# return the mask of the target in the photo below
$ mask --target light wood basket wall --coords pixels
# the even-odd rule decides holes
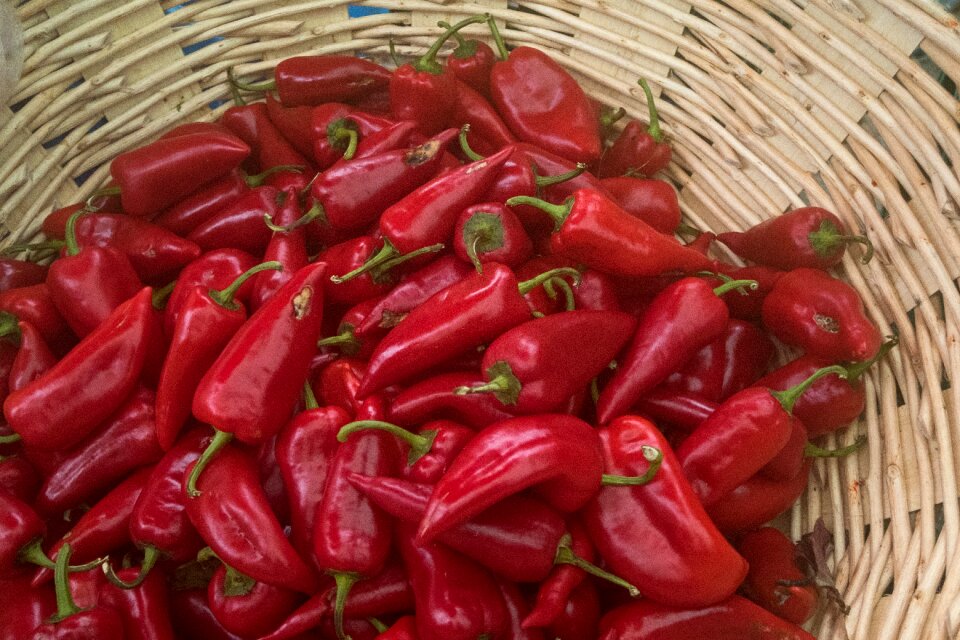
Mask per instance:
[[[867,377],[867,409],[862,419],[829,444],[846,444],[863,432],[870,442],[858,457],[817,462],[808,492],[783,523],[796,538],[822,515],[835,535],[836,581],[851,608],[849,616],[818,619],[814,631],[823,639],[957,638],[960,630],[960,516],[958,493],[960,449],[960,296],[956,282],[960,272],[960,103],[937,80],[960,80],[960,40],[957,21],[930,0],[544,0],[540,2],[485,0],[461,4],[408,0],[369,2],[393,12],[350,20],[346,1],[30,0],[16,7],[25,28],[26,64],[12,107],[0,107],[0,233],[4,244],[32,238],[43,215],[54,207],[83,199],[108,178],[108,160],[182,121],[214,119],[226,106],[225,70],[232,66],[251,79],[268,72],[279,58],[303,52],[383,52],[391,37],[405,54],[420,51],[437,35],[436,22],[489,10],[498,19],[509,42],[544,47],[581,78],[592,95],[646,118],[636,79],[644,75],[655,87],[665,128],[673,140],[676,160],[667,173],[679,188],[685,216],[695,226],[717,230],[740,229],[792,207],[813,203],[836,211],[849,225],[870,235],[878,253],[866,267],[848,255],[841,271],[862,293],[871,316],[886,334],[898,333],[901,345]]]

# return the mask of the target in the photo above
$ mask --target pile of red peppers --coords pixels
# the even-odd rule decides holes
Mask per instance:
[[[367,59],[333,55],[290,58],[264,83],[231,80],[238,101],[215,122],[188,123],[111,161],[112,182],[89,200],[49,213],[42,243],[10,248],[0,267],[0,640],[39,638],[168,640],[299,639],[481,640],[802,639],[819,603],[817,589],[792,540],[764,524],[787,510],[805,489],[812,457],[845,455],[854,449],[826,451],[810,441],[847,426],[864,410],[863,373],[896,343],[884,342],[853,288],[830,274],[851,242],[867,243],[821,207],[795,209],[748,230],[676,240],[681,211],[672,185],[655,177],[671,160],[648,85],[649,121],[612,126],[618,116],[592,101],[569,73],[538,48],[505,45],[489,15],[451,24],[423,57],[390,70]],[[495,48],[460,33],[472,24],[489,24]],[[709,253],[715,239],[750,265],[726,263]],[[778,341],[801,355],[774,365]],[[267,92],[265,102],[243,102],[255,92]]]

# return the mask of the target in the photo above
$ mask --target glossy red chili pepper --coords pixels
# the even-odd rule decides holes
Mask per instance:
[[[389,270],[375,269],[340,284],[334,283],[328,278],[323,281],[324,297],[331,304],[343,304],[354,305],[372,298],[380,297],[388,293],[396,280],[396,275]],[[328,273],[345,273],[361,267],[375,255],[382,243],[379,238],[369,235],[360,235],[328,248],[321,252],[316,261],[326,263]]]
[[[760,321],[762,314],[762,306],[765,299],[784,272],[761,266],[736,267],[720,262],[715,262],[711,270],[736,279],[747,279],[756,281],[758,285],[756,289],[744,290],[741,295],[731,296],[726,300],[731,316],[739,319],[756,322]]]
[[[173,127],[160,136],[160,139],[170,138],[199,133],[222,133],[229,130],[223,124],[216,122],[207,122],[199,121],[197,122],[189,122],[180,124]]]
[[[482,262],[497,262],[515,268],[530,258],[533,252],[533,244],[516,215],[505,205],[494,202],[473,205],[464,209],[457,219],[453,237],[453,252],[463,261],[472,263],[478,271],[482,271]]]
[[[820,207],[802,207],[768,219],[742,232],[729,232],[718,234],[717,239],[726,245],[738,256],[762,265],[787,271],[802,267],[827,270],[841,263],[848,242],[857,242],[866,244],[865,263],[872,257],[872,246],[867,238],[861,235],[848,235],[845,225],[836,215]]]
[[[247,312],[243,305],[234,299],[235,292],[253,275],[267,269],[281,268],[280,262],[265,262],[246,271],[224,289],[217,290],[196,286],[184,299],[172,333],[169,353],[163,365],[157,389],[156,431],[159,443],[166,451],[172,447],[181,429],[191,415],[191,408],[198,385],[230,341],[247,319]]]
[[[171,614],[178,637],[193,640],[242,640],[240,637],[228,631],[217,621],[209,607],[206,585],[202,587],[169,591],[169,599]]]
[[[452,73],[457,79],[485,97],[489,98],[490,73],[496,60],[496,55],[491,47],[483,41],[472,39],[465,39],[460,32],[454,32],[453,36],[457,42],[457,46],[444,61],[446,71]],[[451,29],[451,24],[442,21],[437,23],[442,29]]]
[[[285,181],[291,174],[300,175],[304,173],[312,176],[315,172],[308,156],[301,153],[289,142],[271,120],[269,114],[269,106],[252,111],[255,122],[254,127],[257,139],[256,152],[258,170],[266,171],[280,167],[291,167],[289,171],[279,171],[267,178],[267,183],[280,189],[284,189]],[[306,185],[308,178],[303,176],[301,187]]]
[[[655,229],[663,233],[674,234],[681,221],[681,213],[675,188],[668,182],[656,179],[647,179],[631,176],[604,177],[601,183],[615,202],[624,210],[639,218]]]
[[[363,301],[356,304],[345,312],[337,325],[336,334],[320,340],[317,345],[321,350],[335,350],[341,354],[366,360],[372,353],[381,335],[370,336],[364,339],[358,338],[356,334],[356,329],[367,317],[371,309],[378,305],[383,296],[377,296]]]
[[[408,615],[400,618],[385,631],[376,637],[376,640],[418,640],[416,616]]]
[[[547,636],[553,640],[595,640],[598,635],[598,629],[601,613],[600,598],[594,585],[588,581],[584,581],[572,592],[563,610],[553,623],[548,626],[546,630]]]
[[[322,405],[341,408],[349,415],[355,415],[361,403],[357,396],[357,391],[366,366],[365,361],[349,357],[344,357],[333,361],[323,367],[318,378],[314,381],[313,390]]]
[[[472,371],[444,373],[418,381],[400,392],[391,402],[389,416],[391,421],[406,426],[418,425],[429,419],[446,418],[452,419],[477,429],[484,427],[491,423],[513,417],[504,405],[492,395],[486,394],[456,395],[453,390],[462,386],[475,386],[485,382],[482,375]]]
[[[44,283],[0,292],[0,312],[5,312],[31,324],[40,332],[46,342],[58,355],[66,352],[75,342],[72,332],[54,303],[48,286]]]
[[[31,506],[5,490],[0,490],[0,539],[0,575],[6,576],[13,573],[16,565],[23,557],[23,551],[32,542],[39,542],[45,532],[46,528],[43,520]],[[43,552],[37,544],[35,556],[42,556]]]
[[[817,589],[796,562],[796,546],[785,534],[772,527],[762,527],[743,536],[736,547],[751,566],[743,586],[744,595],[770,612],[797,625],[802,625],[813,615],[817,607]]]
[[[206,185],[194,193],[166,209],[150,221],[180,236],[186,236],[197,226],[240,197],[252,187],[259,186],[259,183],[250,183],[241,170],[237,170]]]
[[[784,274],[764,300],[762,312],[763,326],[779,340],[802,349],[809,354],[839,361],[862,361],[871,359],[879,351],[882,341],[879,330],[865,314],[862,300],[853,287],[817,269],[799,268]]]
[[[0,258],[0,292],[39,284],[45,281],[48,266],[37,264],[33,262],[7,258]]]
[[[414,540],[415,526],[410,524],[402,524],[397,527],[396,541],[413,588],[417,614],[417,633],[422,640],[474,640],[482,636],[497,637],[506,630],[508,620],[506,608],[501,593],[493,577],[479,565],[439,544],[429,543],[421,545]]]
[[[607,567],[636,586],[645,597],[653,601],[680,606],[705,606],[731,596],[747,572],[746,562],[738,555],[713,524],[685,478],[680,463],[661,434],[651,422],[637,416],[623,416],[599,431],[606,473],[638,476],[649,469],[654,450],[660,450],[661,463],[650,481],[641,486],[609,486],[602,489],[587,507],[585,521],[591,538]]]
[[[57,358],[50,350],[42,336],[30,323],[21,321],[18,325],[20,340],[20,346],[11,367],[8,378],[8,384],[10,392],[20,390],[44,374],[56,364]]]
[[[323,300],[321,285],[326,265],[318,262],[303,268],[245,323],[239,329],[201,380],[197,388],[192,407],[193,414],[201,421],[215,426],[221,432],[229,433],[246,444],[259,444],[275,435],[289,418],[303,385],[322,325]]]
[[[53,591],[46,589],[34,589],[30,587],[29,578],[26,574],[15,574],[8,577],[0,577],[0,593],[4,594],[4,606],[0,611],[0,640],[21,640],[29,637],[34,630],[57,611]]]
[[[259,126],[264,120],[266,112],[266,105],[262,102],[252,104],[240,104],[230,107],[222,114],[218,123],[223,126],[249,146],[251,153],[242,164],[243,169],[249,171],[258,171],[258,164],[260,141]]]
[[[507,205],[528,204],[541,208],[555,220],[555,230],[550,239],[550,252],[576,260],[590,267],[613,274],[631,277],[657,276],[669,271],[683,271],[688,272],[709,269],[710,261],[695,250],[680,245],[675,239],[661,233],[625,211],[605,194],[594,190],[577,190],[563,205],[552,205],[541,200],[520,196],[508,200]]]
[[[587,576],[586,572],[578,566],[562,564],[553,568],[550,574],[539,585],[534,606],[521,622],[524,629],[556,626],[557,621],[563,614],[574,592]],[[571,538],[569,546],[573,554],[589,562],[595,562],[595,551],[584,526],[578,519],[570,519],[567,525]]]
[[[397,149],[337,163],[322,174],[311,186],[311,196],[315,207],[320,207],[323,219],[319,224],[327,224],[338,229],[358,229],[369,225],[387,208],[435,176],[440,169],[444,147],[456,137],[456,131],[451,129],[443,132],[424,143],[411,149]]]
[[[730,289],[737,281],[713,289],[704,280],[697,278],[685,278],[669,286],[654,299],[639,320],[636,331],[629,346],[619,360],[613,376],[601,392],[597,405],[597,417],[602,424],[608,422],[618,415],[623,415],[642,397],[688,361],[701,349],[723,334],[729,319],[728,310],[720,296]]]
[[[308,264],[306,228],[292,226],[301,216],[301,211],[296,193],[288,190],[286,201],[271,224],[275,226],[273,236],[267,246],[264,256],[264,260],[278,263],[282,268],[259,273],[254,279],[254,288],[250,303],[252,310],[256,310],[278,291],[295,273]],[[285,228],[290,224],[292,228]]]
[[[311,123],[312,155],[321,170],[326,169],[338,161],[349,161],[356,158],[372,155],[371,146],[366,144],[362,154],[358,154],[360,142],[395,124],[390,120],[358,111],[348,106],[331,103],[313,108]],[[387,140],[381,140],[373,146],[384,146],[383,150],[390,150],[400,148],[405,145],[397,144],[389,145]],[[415,131],[416,127],[415,123],[409,122],[409,132]]]
[[[686,433],[693,431],[718,408],[720,404],[703,398],[693,393],[677,391],[659,386],[642,397],[636,406],[636,410],[642,415],[648,417],[661,426],[665,423],[677,428]]]
[[[802,422],[792,415],[790,427],[791,431],[788,441],[776,455],[760,469],[759,474],[769,479],[785,481],[795,477],[802,469],[805,459],[805,451],[808,444],[808,433]]]
[[[813,640],[814,637],[799,627],[778,617],[740,596],[732,596],[728,599],[698,609],[672,607],[648,599],[619,607],[607,613],[601,621],[599,640],[688,640],[692,638],[710,638],[718,640],[741,640],[749,637],[758,640]]]
[[[816,371],[810,378],[785,391],[777,392],[761,387],[751,387],[737,393],[723,403],[696,429],[683,442],[675,454],[686,477],[701,503],[708,507],[752,477],[782,450],[790,439],[793,428],[790,416],[797,398],[817,379],[832,372],[843,372],[841,367],[830,367]]]
[[[600,163],[599,174],[601,178],[626,175],[651,176],[665,168],[671,160],[671,146],[665,142],[659,123],[659,119],[652,92],[645,80],[641,79],[639,83],[646,96],[649,114],[649,122],[646,128],[636,120],[629,122],[610,148],[606,150]]]
[[[256,580],[309,594],[314,592],[318,585],[316,577],[287,540],[279,523],[271,511],[266,497],[261,487],[254,462],[247,454],[228,446],[210,461],[197,483],[199,495],[187,501],[187,512],[191,521],[204,540],[224,562]]]
[[[302,556],[312,561],[319,570],[319,565],[314,554],[312,535],[316,520],[317,508],[323,497],[328,470],[338,446],[336,435],[340,428],[350,420],[350,415],[340,407],[318,407],[315,400],[308,396],[305,409],[291,420],[280,432],[276,443],[275,454],[290,501],[291,527],[291,540]]]
[[[432,367],[494,339],[504,331],[530,318],[530,311],[522,295],[558,273],[551,272],[520,283],[508,267],[489,262],[482,274],[475,273],[433,295],[410,313],[383,338],[372,355],[359,394],[364,396],[428,370]]]
[[[526,46],[519,46],[508,52],[494,21],[490,18],[489,23],[501,58],[494,64],[490,74],[490,93],[492,101],[503,119],[515,135],[522,140],[537,145],[572,161],[590,163],[600,157],[601,143],[593,108],[584,91],[576,80],[551,57],[541,50]]]
[[[39,488],[41,480],[36,469],[22,455],[6,455],[0,457],[0,489],[8,492],[24,502],[32,503]]]
[[[389,151],[411,147],[413,135],[416,130],[416,123],[409,121],[400,121],[389,125],[377,131],[364,136],[359,140],[353,159],[365,158]]]
[[[578,278],[568,275],[551,279],[542,287],[533,290],[526,295],[531,308],[546,315],[572,309],[616,312],[621,310],[617,287],[611,277],[593,269],[581,270]],[[534,257],[515,270],[518,277],[524,278],[552,269],[563,267],[577,267],[576,262],[556,255]]]
[[[405,570],[398,562],[393,561],[387,564],[383,570],[371,578],[358,582],[352,590],[345,606],[345,615],[354,618],[388,615],[410,611],[413,607],[413,594]],[[302,638],[301,634],[315,628],[332,614],[335,589],[326,589],[315,594],[292,614],[273,632],[265,636],[260,640],[290,640],[294,638]]]
[[[544,632],[535,628],[524,628],[521,623],[527,615],[530,608],[523,593],[516,584],[502,580],[498,580],[498,584],[507,612],[507,630],[505,636],[515,640],[545,640]]]
[[[122,405],[134,388],[142,370],[148,348],[147,341],[150,336],[159,334],[150,327],[158,321],[153,312],[150,288],[145,288],[140,293],[121,305],[96,329],[45,374],[19,391],[10,394],[4,404],[4,414],[9,424],[22,438],[26,445],[43,449],[63,449],[78,443]]]
[[[120,588],[113,585],[106,586],[100,596],[104,606],[112,608],[119,612],[123,625],[126,640],[173,640],[177,638],[172,624],[168,601],[166,576],[159,570],[152,573],[139,585],[131,589]],[[139,571],[135,568],[126,568],[117,573],[121,580],[128,580],[136,576]]]
[[[509,145],[516,143],[517,139],[503,121],[493,106],[486,97],[458,79],[456,83],[457,98],[450,121],[454,125],[461,127],[469,127],[466,135],[470,148],[483,155],[492,154]]]
[[[256,581],[233,570],[227,566],[222,565],[216,569],[208,586],[208,599],[211,611],[216,618],[227,630],[244,638],[259,638],[276,628],[295,610],[302,600],[302,593]]]
[[[705,232],[698,232],[698,235],[690,241],[686,242],[685,246],[692,249],[696,250],[704,255],[708,255],[711,247],[716,237],[712,232],[707,231]]]
[[[502,499],[527,488],[536,487],[539,495],[551,506],[565,512],[575,511],[583,507],[599,489],[603,464],[596,432],[581,420],[571,416],[551,414],[509,419],[489,426],[480,432],[460,453],[435,488],[418,533],[418,539],[429,541],[442,532],[469,519]]]
[[[177,277],[176,284],[168,299],[164,311],[164,330],[166,335],[172,336],[174,327],[184,302],[194,287],[217,290],[226,288],[243,273],[260,262],[252,254],[236,249],[229,248],[214,250],[206,253],[185,267]],[[252,283],[248,281],[235,294],[236,299],[245,304],[252,292]]]
[[[257,255],[262,255],[273,233],[264,223],[264,215],[276,216],[286,197],[286,193],[271,186],[264,186],[250,190],[192,230],[186,238],[197,244],[205,251],[230,248],[240,250]]]
[[[74,228],[81,213],[76,213],[68,223],[65,255],[51,264],[46,281],[52,300],[75,334],[82,338],[99,326],[119,305],[137,293],[143,285],[128,258],[120,251],[111,247],[90,247],[83,249],[78,245]]]
[[[312,159],[314,143],[320,135],[325,135],[326,122],[320,128],[314,129],[314,111],[324,114],[317,120],[327,120],[341,118],[349,113],[352,108],[348,105],[337,102],[327,103],[315,108],[309,105],[293,106],[285,106],[269,92],[265,97],[266,112],[270,121],[282,135],[285,140],[303,156]],[[322,170],[328,165],[321,163],[317,167]]]
[[[884,343],[873,358],[867,361],[846,365],[845,379],[835,375],[826,376],[817,381],[798,399],[793,411],[794,415],[802,421],[811,439],[834,431],[851,423],[863,412],[865,405],[865,391],[862,376],[873,364],[884,357],[898,343],[895,338]],[[780,391],[796,385],[819,369],[834,363],[829,360],[818,356],[804,355],[772,371],[756,381],[756,385]]]
[[[56,470],[45,479],[35,503],[38,510],[51,515],[61,512],[103,492],[134,470],[158,461],[163,453],[157,441],[155,417],[155,393],[149,389],[142,387],[127,398],[123,405],[104,423],[103,427],[71,451]]]
[[[250,154],[251,148],[235,135],[219,132],[208,132],[161,139],[142,147],[120,154],[110,164],[111,175],[120,187],[123,210],[130,215],[143,216],[158,212],[188,196],[207,183],[227,175],[239,166]]]
[[[693,394],[710,401],[720,402],[737,392],[755,383],[767,369],[774,354],[774,345],[763,331],[751,323],[732,319],[719,337],[696,353],[680,371],[670,375],[662,384],[666,388]]]
[[[584,310],[564,312],[528,321],[503,333],[491,343],[484,352],[482,366],[488,381],[479,386],[456,389],[455,393],[492,393],[514,412],[522,414],[544,413],[558,410],[574,394],[607,368],[633,334],[636,322],[634,317],[626,313]]]
[[[450,255],[443,255],[417,270],[406,275],[374,306],[370,309],[366,318],[356,328],[355,332],[358,337],[381,336],[398,323],[407,314],[438,292],[464,279],[471,271],[470,267]]]
[[[758,527],[770,521],[790,508],[807,487],[811,460],[807,459],[796,476],[785,480],[773,480],[762,474],[757,474],[720,499],[708,509],[711,518],[718,528],[726,534],[733,534]]]
[[[391,72],[372,61],[347,55],[315,55],[311,56],[297,56],[285,59],[278,64],[274,73],[274,81],[256,85],[239,85],[241,89],[258,91],[276,89],[283,104],[288,107],[307,105],[319,105],[329,102],[348,102],[357,100],[379,89],[387,88]]]

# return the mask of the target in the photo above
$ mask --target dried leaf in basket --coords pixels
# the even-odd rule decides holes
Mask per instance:
[[[835,606],[845,615],[849,613],[850,609],[835,585],[835,576],[829,565],[829,560],[834,547],[832,534],[826,527],[822,518],[818,518],[812,531],[802,536],[796,547],[796,558],[798,563],[827,602]]]

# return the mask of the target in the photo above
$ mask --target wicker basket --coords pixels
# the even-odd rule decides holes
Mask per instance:
[[[892,639],[958,637],[960,622],[960,512],[958,496],[960,442],[960,296],[955,281],[960,274],[960,102],[945,88],[960,80],[958,21],[929,0],[544,0],[540,2],[485,0],[463,5],[413,0],[376,1],[393,11],[350,19],[347,0],[240,0],[29,0],[16,7],[25,29],[26,60],[11,108],[0,108],[0,230],[4,244],[32,238],[43,215],[53,207],[82,199],[106,181],[109,159],[182,121],[217,118],[228,95],[224,73],[229,66],[251,79],[272,67],[276,60],[299,52],[367,52],[382,56],[391,37],[405,54],[418,51],[437,34],[436,21],[486,11],[495,14],[508,41],[544,47],[581,78],[591,94],[642,119],[646,110],[635,81],[641,74],[657,86],[664,125],[675,146],[675,161],[668,173],[679,189],[685,216],[695,226],[717,230],[739,229],[807,202],[827,207],[873,238],[878,257],[864,267],[848,255],[842,271],[863,295],[870,314],[886,334],[899,333],[901,346],[867,377],[868,405],[862,420],[835,438],[842,445],[864,432],[870,443],[857,457],[817,462],[808,492],[782,523],[796,538],[822,515],[835,536],[836,583],[851,608],[847,616],[829,615],[813,625],[819,638]]]

